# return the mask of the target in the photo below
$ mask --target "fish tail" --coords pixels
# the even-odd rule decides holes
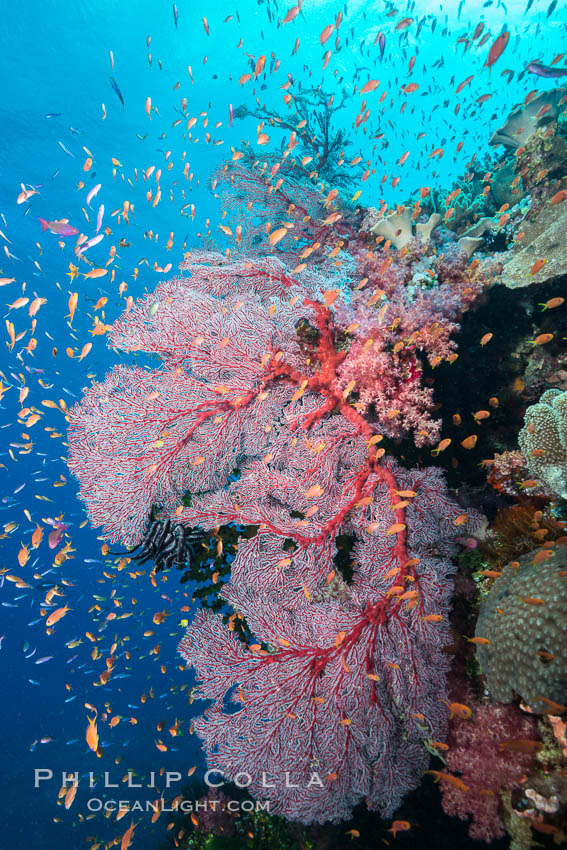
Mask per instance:
[[[44,232],[48,229],[48,225],[47,221],[40,217],[39,220],[41,224],[42,233],[43,232]]]

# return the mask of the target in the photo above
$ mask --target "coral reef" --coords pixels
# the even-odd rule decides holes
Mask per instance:
[[[382,237],[400,250],[409,245],[414,239],[421,243],[427,243],[431,240],[432,232],[442,223],[442,215],[433,212],[425,222],[416,222],[415,227],[415,234],[412,226],[415,216],[410,207],[403,206],[397,210],[383,217],[373,208],[368,211],[361,224],[361,229],[367,228],[373,235]],[[470,258],[474,252],[482,243],[482,239],[476,239],[470,234],[464,234],[457,242],[458,248],[465,253],[466,257]]]
[[[452,501],[436,469],[406,470],[384,455],[379,429],[343,387],[343,369],[351,352],[346,322],[361,318],[363,339],[383,331],[365,316],[366,300],[353,307],[317,273],[292,276],[277,258],[229,258],[205,253],[189,255],[181,268],[191,274],[159,285],[155,293],[135,302],[114,325],[110,337],[112,346],[159,355],[163,364],[152,373],[136,367],[117,366],[102,384],[94,384],[70,413],[70,467],[77,475],[92,522],[103,525],[106,537],[147,548],[146,525],[156,506],[165,525],[155,533],[172,539],[176,556],[181,527],[207,533],[234,523],[257,531],[241,541],[222,597],[235,611],[227,624],[210,612],[198,613],[180,649],[197,670],[201,695],[215,701],[194,729],[204,738],[210,764],[231,778],[243,770],[252,774],[251,792],[262,796],[262,773],[269,770],[279,782],[276,811],[306,822],[344,819],[361,799],[384,813],[391,813],[408,790],[417,785],[428,761],[427,738],[444,736],[447,711],[442,701],[446,663],[441,648],[448,638],[447,616],[457,536],[475,527],[475,518]],[[451,261],[438,261],[439,284],[404,318],[395,288],[388,284],[394,329],[400,327],[399,357],[409,321],[418,322],[430,351],[446,349],[453,320],[485,285],[461,259],[455,288],[441,282],[456,269]],[[340,568],[339,536],[350,537],[350,577]],[[242,618],[258,643],[242,640],[234,621]],[[285,788],[285,771],[298,775],[299,788]],[[224,713],[226,694],[231,694],[239,709]],[[322,291],[325,304],[312,299]]]
[[[204,741],[209,765],[231,778],[246,772],[251,778],[250,791],[256,796],[270,796],[277,812],[306,823],[349,818],[352,807],[364,797],[369,807],[390,815],[408,789],[416,786],[428,760],[425,739],[444,736],[446,716],[440,699],[445,662],[439,650],[449,635],[442,621],[448,607],[447,584],[440,576],[453,568],[447,558],[452,550],[451,541],[458,533],[452,521],[460,509],[451,503],[435,471],[410,472],[389,463],[386,468],[396,477],[400,491],[417,493],[407,511],[409,564],[419,562],[418,574],[405,592],[393,535],[388,535],[388,486],[373,480],[374,500],[360,516],[346,517],[340,529],[354,536],[352,582],[321,596],[300,590],[317,564],[327,563],[332,537],[320,526],[324,539],[298,537],[289,526],[278,535],[273,531],[283,523],[283,503],[270,509],[275,486],[289,508],[306,510],[283,468],[272,484],[264,472],[246,484],[247,498],[240,501],[240,512],[247,520],[266,488],[265,529],[238,550],[230,581],[221,594],[246,620],[258,642],[249,647],[237,640],[219,618],[199,612],[179,648],[186,659],[196,667],[200,696],[215,702],[193,726]],[[186,514],[190,523],[205,512],[204,503]],[[337,476],[337,484],[354,476],[349,466]],[[298,543],[298,549],[281,548],[285,535]],[[230,505],[239,494],[236,484],[226,494]],[[333,505],[325,499],[318,512],[327,516]],[[227,714],[224,701],[230,693],[235,707]],[[285,775],[293,777],[294,787],[286,787]],[[264,774],[276,789],[266,790]],[[384,577],[394,572],[394,586]],[[299,465],[293,476],[303,479]]]
[[[525,457],[530,472],[544,483],[548,490],[562,499],[567,499],[567,392],[554,388],[544,392],[538,403],[528,408],[525,417],[525,424],[518,437],[519,446]]]
[[[556,182],[564,178],[567,172],[567,146],[565,140],[557,131],[557,124],[552,124],[534,132],[523,146],[516,151],[514,167],[515,172],[521,176],[524,189],[529,192],[533,208],[534,201],[539,202],[550,198],[553,193],[561,188],[562,184]]]
[[[490,145],[497,145],[501,144],[507,147],[517,149],[524,145],[533,133],[543,125],[556,119],[563,107],[567,94],[567,87],[558,87],[545,92],[541,92],[511,112],[503,126],[495,131],[490,140]]]
[[[398,211],[379,219],[370,229],[371,234],[382,236],[387,240],[391,241],[396,248],[400,249],[407,245],[414,237],[412,226],[412,210],[408,207],[403,207]],[[415,227],[415,237],[423,242],[428,242],[434,229],[441,223],[442,217],[438,214],[432,214],[426,223],[417,223]]]
[[[505,828],[502,816],[502,796],[520,787],[522,778],[537,752],[537,727],[533,719],[513,706],[489,705],[476,705],[472,720],[453,718],[448,739],[449,748],[446,754],[447,767],[451,772],[460,774],[459,780],[455,781],[449,772],[441,772],[442,807],[446,813],[464,820],[470,819],[469,833],[472,838],[489,843],[494,839],[505,835]],[[521,741],[534,743],[533,752],[522,752],[522,747],[515,748],[514,744]]]
[[[500,702],[509,703],[518,695],[536,713],[547,713],[555,706],[567,703],[567,633],[565,627],[565,613],[567,609],[567,546],[563,544],[529,553],[506,566],[481,605],[476,628],[476,637],[490,642],[478,646],[477,653],[491,696]]]
[[[551,215],[548,208],[543,207],[532,221],[525,220],[522,224],[523,237],[514,245],[509,257],[505,260],[500,283],[512,289],[540,283],[566,274],[567,264],[567,248],[564,236],[567,226],[567,209]],[[545,260],[543,264],[536,261]]]

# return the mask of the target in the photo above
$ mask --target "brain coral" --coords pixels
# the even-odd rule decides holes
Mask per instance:
[[[477,651],[480,664],[486,677],[489,690],[495,700],[505,703],[511,702],[517,694],[535,713],[546,713],[556,703],[565,704],[567,700],[567,545],[563,544],[554,549],[544,549],[528,553],[505,567],[481,606],[476,628],[476,636],[490,639],[490,644],[478,646]]]
[[[519,446],[525,457],[530,472],[546,485],[549,490],[563,499],[567,499],[567,392],[552,388],[543,393],[538,403],[527,408],[524,427],[520,432],[518,438]]]

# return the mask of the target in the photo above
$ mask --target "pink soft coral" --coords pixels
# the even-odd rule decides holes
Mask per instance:
[[[469,790],[464,791],[449,781],[441,781],[442,805],[446,814],[459,817],[462,821],[471,818],[469,833],[472,838],[489,842],[504,835],[505,829],[499,811],[501,792],[518,787],[534,756],[507,749],[500,750],[501,745],[512,740],[532,740],[537,738],[537,728],[534,720],[512,705],[491,704],[478,706],[473,720],[453,719],[448,742],[450,746],[446,759],[449,770],[453,773],[460,773],[460,779]]]

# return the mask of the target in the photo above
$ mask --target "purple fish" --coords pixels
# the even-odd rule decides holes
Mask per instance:
[[[101,204],[98,211],[97,216],[97,220],[96,233],[98,233],[102,224],[104,213],[104,206],[105,205]]]
[[[526,69],[529,72],[545,78],[558,78],[567,74],[567,67],[560,68],[549,66],[536,62],[531,62]]]
[[[38,218],[41,224],[42,232],[44,232],[49,229],[54,234],[65,237],[74,235],[78,233],[78,229],[66,222],[60,221],[47,221],[41,218]]]
[[[383,61],[385,46],[385,40],[386,42],[385,35],[381,32],[380,32],[378,37],[378,41],[380,50],[380,61]]]
[[[94,198],[101,188],[101,184],[100,183],[96,185],[89,191],[89,192],[87,196],[86,201],[87,206],[90,206],[90,201]]]
[[[96,245],[101,242],[104,238],[106,234],[100,234],[91,238],[81,245],[77,253],[79,256],[85,252],[90,248]]]
[[[37,664],[41,664],[50,660],[55,656],[47,656],[36,660],[35,662],[36,666]]]
[[[69,526],[59,521],[53,521],[49,524],[53,524],[54,530],[48,535],[48,544],[50,549],[55,548],[60,542],[63,536],[63,533],[67,530]]]

